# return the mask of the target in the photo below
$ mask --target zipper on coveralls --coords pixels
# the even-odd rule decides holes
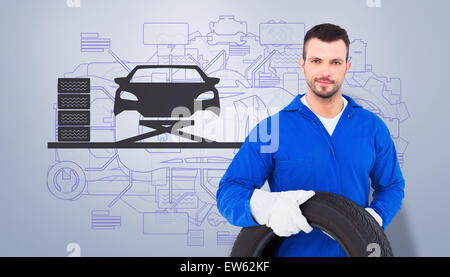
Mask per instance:
[[[338,187],[340,192],[343,192],[343,188],[342,186],[340,168],[338,163],[337,162],[337,158],[334,146],[331,135],[328,132],[325,127],[320,120],[315,118],[311,118],[314,122],[321,130],[326,139],[334,160],[335,173],[337,180]],[[340,125],[344,124],[346,120],[350,119],[352,117],[351,112],[351,108],[350,106],[348,112],[344,112],[339,120],[340,121],[342,120],[341,124]],[[336,127],[339,125],[339,121]]]

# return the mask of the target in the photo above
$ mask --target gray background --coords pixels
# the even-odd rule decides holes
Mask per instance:
[[[405,199],[401,210],[386,231],[397,256],[448,256],[450,252],[449,174],[450,132],[446,117],[450,101],[447,82],[449,73],[449,39],[448,32],[450,3],[445,0],[439,1],[381,0],[380,8],[369,8],[365,0],[317,1],[108,1],[81,0],[81,8],[69,8],[65,0],[51,1],[1,1],[0,13],[2,41],[0,45],[2,67],[1,72],[2,92],[0,124],[1,182],[0,203],[0,256],[67,256],[66,245],[72,241],[81,244],[83,256],[226,256],[230,248],[185,248],[185,241],[173,237],[157,245],[148,242],[134,225],[139,225],[140,215],[130,210],[122,209],[123,224],[117,232],[92,232],[86,218],[92,208],[105,206],[99,198],[85,198],[79,201],[62,201],[52,196],[46,188],[46,173],[55,153],[45,147],[53,138],[53,127],[56,78],[63,72],[68,72],[77,64],[90,59],[89,55],[80,54],[79,33],[92,30],[113,39],[115,53],[124,56],[129,60],[141,60],[148,57],[141,35],[143,22],[188,22],[190,30],[208,31],[208,22],[217,20],[219,15],[233,14],[236,19],[247,21],[249,32],[258,33],[258,24],[271,19],[306,23],[306,30],[319,23],[330,22],[344,27],[351,38],[361,38],[367,43],[367,62],[373,65],[374,71],[384,76],[399,77],[402,81],[402,94],[411,118],[402,125],[401,134],[409,143],[405,156],[403,171],[406,181]]]

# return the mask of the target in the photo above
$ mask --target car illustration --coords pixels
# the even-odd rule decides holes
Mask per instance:
[[[219,94],[215,86],[221,80],[218,78],[208,77],[197,65],[137,65],[127,76],[113,79],[119,86],[116,92],[114,106],[114,114],[117,115],[126,110],[138,111],[144,117],[183,117],[187,115],[173,115],[174,108],[181,107],[187,108],[191,115],[200,110],[210,110],[219,116],[220,110]]]

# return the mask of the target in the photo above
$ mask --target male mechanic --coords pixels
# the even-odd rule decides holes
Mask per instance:
[[[220,212],[231,224],[244,227],[260,225],[269,226],[277,236],[287,237],[278,249],[278,256],[345,256],[345,252],[335,240],[320,230],[310,226],[298,206],[313,196],[316,191],[326,191],[342,195],[354,201],[365,208],[384,229],[388,225],[399,210],[404,196],[404,181],[397,158],[395,147],[387,127],[377,115],[363,108],[347,95],[342,94],[342,84],[351,64],[348,60],[349,50],[349,39],[345,30],[333,24],[322,24],[314,27],[305,34],[304,41],[303,55],[299,62],[307,84],[307,93],[298,95],[282,110],[277,114],[278,122],[271,116],[259,123],[251,132],[258,132],[262,122],[268,125],[279,124],[279,145],[277,150],[270,153],[260,150],[266,141],[260,139],[252,140],[247,137],[220,182],[217,194],[217,205]],[[268,179],[270,192],[260,189]],[[370,185],[373,189],[373,199],[369,206]]]

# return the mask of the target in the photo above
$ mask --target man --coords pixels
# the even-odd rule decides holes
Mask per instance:
[[[338,26],[330,24],[322,24],[314,27],[305,34],[303,56],[299,62],[307,84],[307,93],[299,95],[287,106],[277,114],[278,123],[273,115],[259,123],[245,140],[220,182],[217,194],[217,205],[220,212],[231,224],[244,227],[253,226],[260,224],[269,226],[277,235],[286,237],[278,251],[278,256],[345,256],[343,249],[329,236],[318,229],[312,229],[298,207],[314,195],[314,191],[326,191],[336,193],[351,199],[366,209],[384,229],[390,223],[400,208],[404,193],[404,181],[397,159],[395,147],[387,127],[378,116],[364,109],[348,96],[342,94],[342,84],[351,64],[348,60],[349,40],[346,31]],[[262,122],[267,125],[278,124],[279,145],[277,151],[269,154],[259,150],[265,143],[262,139],[250,140],[258,131]],[[260,190],[267,179],[271,192]],[[373,199],[369,206],[370,185],[373,189]]]

